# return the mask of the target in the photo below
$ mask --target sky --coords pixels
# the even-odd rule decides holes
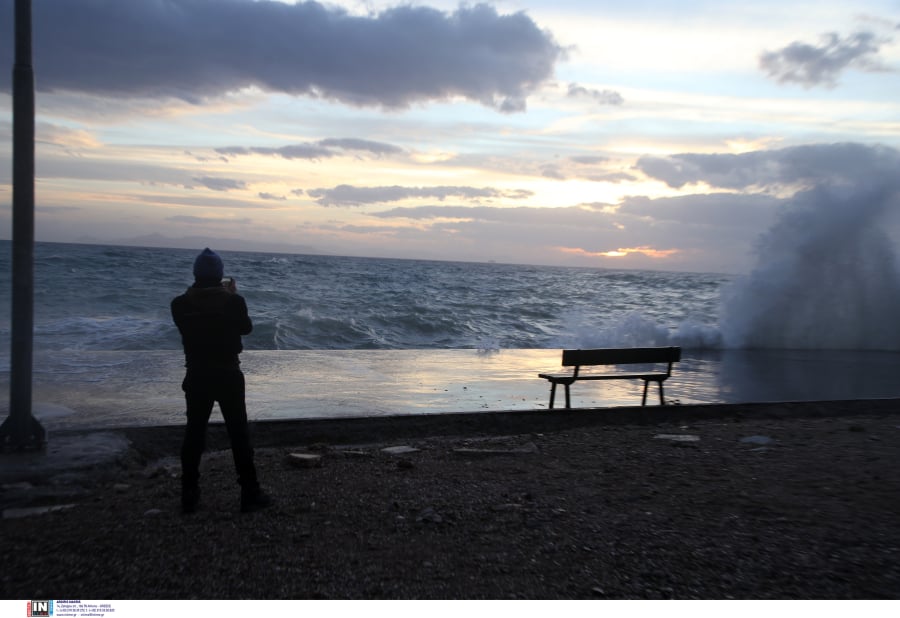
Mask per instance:
[[[879,200],[872,224],[900,239],[900,0],[808,1],[517,0],[478,4],[341,0],[337,3],[214,0],[33,0],[34,64],[36,87],[36,236],[38,240],[406,258],[735,273],[750,271],[766,247],[765,235],[795,207],[816,210],[815,198],[851,213]],[[12,79],[0,83],[0,238],[11,238],[12,168]],[[0,0],[0,66],[13,67],[13,0]]]

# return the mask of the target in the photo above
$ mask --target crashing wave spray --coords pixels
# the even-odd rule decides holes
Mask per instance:
[[[886,213],[900,205],[900,183],[897,178],[900,167],[871,169],[851,181],[837,177],[795,195],[772,229],[762,236],[757,247],[757,265],[748,277],[738,281],[724,296],[720,322],[725,346],[731,348],[881,350],[900,350],[900,281],[893,244],[882,227]],[[899,157],[891,155],[890,159],[896,164]]]

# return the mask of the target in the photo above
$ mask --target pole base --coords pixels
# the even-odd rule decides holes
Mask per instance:
[[[24,418],[16,418],[13,413],[0,426],[0,452],[11,452],[42,451],[46,449],[47,441],[47,433],[38,420],[29,414]]]

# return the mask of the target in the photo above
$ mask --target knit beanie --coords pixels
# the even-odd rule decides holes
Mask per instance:
[[[194,262],[193,269],[194,278],[198,280],[205,279],[203,280],[222,279],[224,272],[224,267],[222,259],[215,252],[206,247],[197,257]]]

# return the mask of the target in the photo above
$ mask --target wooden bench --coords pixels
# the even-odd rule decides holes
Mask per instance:
[[[657,382],[659,390],[660,405],[665,405],[663,383],[671,374],[673,363],[681,359],[681,347],[648,347],[650,348],[592,349],[562,350],[562,366],[573,367],[572,373],[542,373],[538,376],[551,382],[549,409],[553,409],[557,385],[563,384],[565,388],[566,409],[571,407],[570,394],[570,386],[576,381],[585,380],[640,379],[644,381],[642,406],[646,405],[648,387],[650,382]],[[586,366],[633,365],[633,364],[656,365],[655,370],[628,372],[616,371],[582,373],[581,369]],[[666,371],[661,371],[661,364],[666,364]]]

